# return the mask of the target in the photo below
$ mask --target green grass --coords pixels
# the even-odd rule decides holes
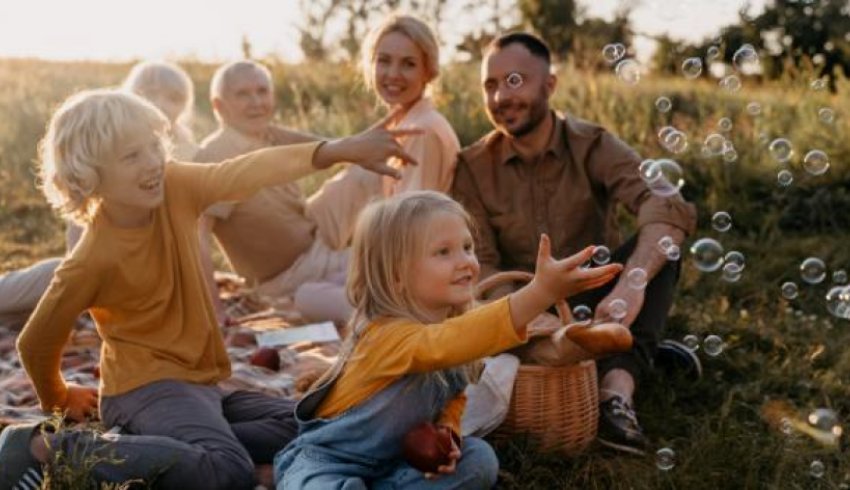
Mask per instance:
[[[747,256],[743,279],[733,284],[722,282],[718,273],[704,274],[692,267],[686,251],[678,298],[670,320],[669,336],[718,334],[727,342],[725,352],[713,359],[700,351],[706,374],[698,384],[660,378],[647,380],[637,399],[640,420],[657,447],[674,448],[678,464],[669,472],[657,470],[653,454],[645,458],[622,456],[595,449],[574,460],[535,452],[533,442],[521,438],[497,445],[503,469],[501,484],[504,488],[659,489],[839,488],[850,480],[847,451],[825,448],[804,436],[788,436],[772,428],[761,415],[766,401],[787,401],[803,416],[816,407],[832,407],[844,421],[850,413],[850,390],[845,382],[850,374],[850,322],[829,317],[822,302],[829,282],[805,287],[796,272],[803,258],[820,256],[831,269],[850,269],[850,143],[847,132],[850,109],[850,83],[840,80],[838,95],[811,91],[805,78],[767,85],[744,79],[744,89],[736,93],[723,92],[712,82],[648,77],[632,88],[605,74],[582,73],[562,67],[553,106],[604,125],[647,157],[665,156],[655,137],[658,128],[671,123],[688,134],[690,145],[685,153],[675,156],[685,170],[684,195],[699,206],[699,230],[695,237],[711,236]],[[84,63],[72,64],[0,60],[0,233],[0,270],[8,270],[63,251],[62,227],[36,190],[32,171],[36,145],[52,108],[76,89],[118,84],[129,65]],[[281,123],[333,137],[365,128],[382,111],[351,68],[343,65],[274,66]],[[469,144],[489,130],[480,95],[477,65],[446,66],[434,96],[440,109],[454,126],[463,144]],[[732,138],[740,158],[734,164],[700,157],[700,144],[723,116],[733,119]],[[763,141],[782,136],[794,142],[794,184],[785,190],[776,185],[777,163],[772,160]],[[196,132],[201,137],[214,127],[205,87],[214,67],[191,63],[186,65],[197,86]],[[814,147],[829,153],[833,167],[822,177],[809,176],[799,168],[801,156]],[[728,211],[735,221],[732,230],[722,234],[710,229],[710,216],[720,210]],[[789,302],[781,299],[778,286],[788,279],[801,284],[801,297]],[[659,114],[652,105],[659,95],[669,96],[675,105],[669,114]],[[828,105],[838,114],[831,126],[818,121],[817,110]],[[817,479],[809,475],[809,465],[817,458],[827,466],[824,477]],[[751,100],[763,105],[762,116],[750,117],[744,109]],[[315,189],[322,176],[303,181],[305,190]]]

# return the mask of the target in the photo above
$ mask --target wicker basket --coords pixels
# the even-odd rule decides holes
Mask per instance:
[[[594,361],[588,360],[574,365],[554,367],[523,364],[519,367],[506,419],[493,435],[498,438],[521,434],[528,434],[539,442],[542,451],[557,451],[570,455],[578,454],[589,446],[596,437],[598,420],[598,394],[596,365]],[[479,296],[484,292],[507,282],[530,281],[533,276],[525,272],[501,272],[493,275],[480,283],[478,289]],[[571,317],[565,301],[560,301],[556,307],[562,322],[567,324]],[[553,333],[553,329],[545,330],[528,331],[529,338]]]

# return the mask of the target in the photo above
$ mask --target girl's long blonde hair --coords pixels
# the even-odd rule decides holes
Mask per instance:
[[[427,324],[433,322],[416,299],[410,296],[411,283],[417,279],[411,276],[411,261],[423,254],[430,220],[439,213],[450,213],[462,218],[471,231],[475,229],[473,220],[460,204],[444,194],[433,191],[411,191],[369,204],[359,215],[353,237],[349,270],[346,287],[349,301],[355,308],[348,325],[348,338],[336,365],[317,381],[315,386],[319,386],[336,374],[350,357],[366,328],[376,320],[408,320]],[[477,379],[479,362],[462,367],[469,380]],[[460,315],[470,309],[474,301],[451,310],[449,317]],[[433,373],[444,381],[442,373]]]

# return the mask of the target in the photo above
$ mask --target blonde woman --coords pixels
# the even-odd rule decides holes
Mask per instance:
[[[187,73],[177,65],[162,61],[145,61],[137,64],[133,67],[123,83],[122,88],[141,96],[151,102],[164,114],[171,124],[169,134],[173,144],[172,153],[175,159],[182,161],[191,161],[198,150],[191,128],[191,122],[194,104],[194,90],[192,82]]]
[[[423,132],[404,138],[401,142],[403,148],[418,161],[418,165],[402,165],[398,159],[392,159],[389,164],[400,170],[402,179],[382,178],[367,174],[356,168],[327,182],[323,190],[312,197],[308,203],[308,214],[320,224],[319,228],[332,228],[321,223],[335,223],[343,242],[347,242],[361,208],[358,204],[345,209],[342,215],[332,212],[337,195],[353,193],[345,190],[367,188],[368,192],[359,194],[363,203],[376,195],[385,197],[412,190],[432,190],[446,193],[451,187],[456,157],[460,147],[458,139],[450,124],[436,109],[428,94],[430,86],[439,74],[439,48],[434,34],[426,24],[415,17],[404,15],[392,15],[369,33],[363,49],[362,68],[365,83],[390,110],[397,110],[398,114],[391,122],[392,128],[417,128]],[[344,288],[345,274],[340,274],[329,281],[302,284],[295,296],[296,308],[310,321],[331,320],[339,324],[345,323],[353,310],[346,302]],[[329,309],[329,304],[338,306]]]
[[[435,108],[429,95],[429,88],[439,74],[439,47],[432,31],[422,20],[406,15],[392,15],[369,33],[363,49],[362,70],[366,85],[373,90],[382,103],[392,109],[401,108],[402,112],[392,123],[393,127],[415,127],[423,130],[422,134],[406,138],[402,144],[406,151],[417,159],[419,166],[401,166],[397,160],[391,163],[400,168],[403,177],[399,180],[383,179],[382,191],[385,196],[409,190],[433,190],[447,193],[452,183],[456,157],[460,147],[458,139],[450,124]]]

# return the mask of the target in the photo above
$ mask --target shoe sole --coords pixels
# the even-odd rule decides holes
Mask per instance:
[[[623,444],[617,443],[610,441],[597,437],[597,441],[602,445],[608,448],[623,452],[624,452],[639,456],[646,456],[646,451],[630,446]]]

